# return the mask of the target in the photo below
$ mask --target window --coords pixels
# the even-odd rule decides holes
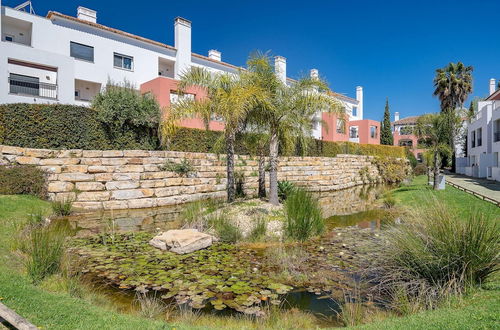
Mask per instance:
[[[499,154],[500,156],[499,152],[494,152],[493,155],[494,155],[493,158],[493,165],[494,167],[498,167],[499,165]]]
[[[345,121],[342,119],[337,119],[337,124],[336,122],[337,126],[336,129],[337,133],[344,134],[345,134]]]
[[[399,146],[408,147],[413,147],[413,141],[411,140],[399,140]]]
[[[75,95],[75,99],[80,99],[80,90],[75,90],[74,97]]]
[[[351,127],[350,130],[350,138],[356,138],[360,137],[358,135],[358,127]]]
[[[94,61],[94,47],[85,45],[74,42],[70,42],[70,56],[74,58],[92,62]]]
[[[120,68],[128,70],[133,70],[133,57],[119,54],[118,53],[114,53],[114,67],[116,68]]]
[[[500,140],[500,119],[499,119],[494,122],[494,142],[499,142]]]
[[[170,94],[170,103],[173,104],[177,103],[184,100],[193,100],[195,99],[195,95],[194,94],[182,93],[182,94],[175,91],[171,91]]]
[[[476,145],[476,135],[475,133],[477,132],[473,131],[471,133],[471,148],[474,148]]]
[[[13,94],[23,94],[28,95],[39,96],[40,86],[39,79],[38,77],[34,77],[16,74],[10,73],[9,79],[10,87],[9,92]]]
[[[482,128],[479,128],[477,131],[476,135],[477,141],[477,147],[482,146]]]
[[[375,126],[370,126],[370,137],[373,138],[377,138],[377,127]]]
[[[5,41],[10,42],[14,42],[14,40],[15,40],[13,35],[5,35]]]
[[[358,111],[356,110],[358,110],[357,107],[354,106],[352,109],[352,116],[357,116]]]

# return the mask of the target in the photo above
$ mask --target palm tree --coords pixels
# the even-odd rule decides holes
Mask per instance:
[[[425,140],[428,149],[425,157],[428,158],[427,165],[428,167],[432,166],[434,175],[433,187],[437,191],[439,184],[439,170],[443,159],[451,155],[452,151],[448,143],[447,125],[449,124],[449,118],[447,118],[450,113],[443,113],[439,114],[428,114],[418,117],[415,129],[415,134],[421,139]]]
[[[227,202],[233,202],[235,198],[234,155],[234,147],[237,134],[242,131],[248,112],[262,96],[263,92],[258,86],[252,85],[250,80],[246,78],[246,74],[243,70],[239,70],[236,74],[226,73],[212,73],[202,68],[193,67],[182,75],[179,84],[179,90],[184,91],[187,87],[194,86],[203,88],[207,93],[207,97],[201,100],[195,100],[187,98],[181,98],[181,100],[170,107],[169,117],[166,124],[163,125],[163,131],[168,133],[179,119],[194,116],[201,117],[207,127],[210,120],[215,117],[220,118],[224,123],[224,138],[227,157]]]
[[[454,63],[450,62],[446,67],[437,69],[435,78],[434,79],[434,85],[435,89],[433,94],[439,98],[442,112],[451,112],[458,108],[463,108],[463,105],[469,94],[472,93],[472,76],[473,66],[466,66],[461,62]],[[453,161],[452,166],[454,171],[455,159],[455,141],[456,135],[450,134],[456,131],[456,127],[447,127],[450,133],[449,140],[449,145],[452,150],[452,157]]]
[[[327,94],[328,88],[325,82],[316,78],[306,78],[295,81],[288,85],[278,79],[269,58],[266,54],[258,54],[251,57],[247,64],[250,76],[256,85],[267,92],[266,98],[262,99],[254,109],[258,113],[257,117],[264,123],[269,131],[269,141],[270,185],[269,202],[275,205],[279,205],[277,182],[277,169],[280,146],[287,147],[292,145],[291,141],[298,141],[311,136],[314,123],[314,117],[317,112],[322,110],[341,114],[344,110],[340,102]]]

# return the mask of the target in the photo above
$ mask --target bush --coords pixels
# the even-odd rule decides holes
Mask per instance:
[[[107,126],[98,119],[98,113],[90,108],[72,105],[52,104],[29,104],[20,103],[0,105],[0,144],[30,148],[103,150],[118,149],[156,149],[159,144],[158,137],[149,130],[130,130],[118,132],[111,132]]]
[[[414,155],[410,148],[406,147],[405,150],[406,157],[409,161],[412,168],[414,168],[418,165],[418,161]]]
[[[387,238],[388,246],[385,260],[379,260],[383,263],[381,267],[383,276],[379,280],[388,292],[396,293],[400,297],[402,292],[409,298],[397,300],[422,301],[429,308],[441,299],[447,296],[464,292],[468,287],[481,284],[488,280],[492,274],[498,271],[500,240],[499,223],[487,218],[485,214],[474,214],[465,219],[462,214],[454,213],[436,201],[433,206],[415,212],[409,216],[408,222],[393,229]]]
[[[208,220],[208,224],[215,229],[218,237],[222,242],[231,243],[235,243],[240,240],[241,240],[242,236],[241,230],[228,219],[225,215],[220,212],[217,212],[211,216]]]
[[[376,157],[374,162],[377,168],[382,179],[387,183],[397,183],[401,182],[407,178],[411,175],[411,167],[407,163],[406,159],[399,159],[387,157]]]
[[[310,237],[322,233],[324,229],[324,221],[321,213],[321,209],[317,200],[308,192],[301,188],[296,188],[293,192],[287,199],[285,203],[285,235],[290,238],[301,241],[305,241]]]
[[[294,184],[288,181],[278,181],[278,197],[280,201],[280,202],[284,202],[287,198],[288,196],[292,194],[293,190],[296,188]]]
[[[413,170],[413,174],[416,176],[423,175],[427,174],[427,166],[424,166],[426,165],[419,163]]]
[[[256,219],[256,220],[253,227],[248,236],[248,240],[254,242],[258,241],[266,236],[267,226],[266,220],[262,217],[260,217]]]
[[[64,252],[64,242],[67,234],[67,230],[64,226],[56,225],[51,225],[47,226],[36,226],[31,228],[28,233],[24,248],[27,254],[26,265],[27,273],[33,283],[38,284],[45,278],[56,273],[60,270],[61,263]]]
[[[170,161],[165,162],[161,167],[162,170],[174,172],[178,174],[179,176],[184,177],[189,175],[194,169],[193,165],[192,165],[188,159],[184,159],[179,163],[178,163],[168,160]]]
[[[21,194],[26,194],[36,196],[42,199],[47,199],[47,178],[45,172],[36,166],[26,165],[14,165],[12,166],[0,166],[0,194],[8,195]]]

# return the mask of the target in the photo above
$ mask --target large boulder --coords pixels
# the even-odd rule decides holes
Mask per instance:
[[[162,250],[168,250],[180,254],[190,253],[210,246],[217,240],[214,236],[202,233],[195,229],[183,229],[179,230],[170,230],[161,233],[150,240],[149,244]]]

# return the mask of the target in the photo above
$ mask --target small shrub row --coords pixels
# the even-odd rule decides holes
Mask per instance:
[[[42,199],[47,198],[47,175],[42,169],[29,165],[13,165],[11,166],[0,166],[0,194],[6,195],[25,194],[36,196]]]

